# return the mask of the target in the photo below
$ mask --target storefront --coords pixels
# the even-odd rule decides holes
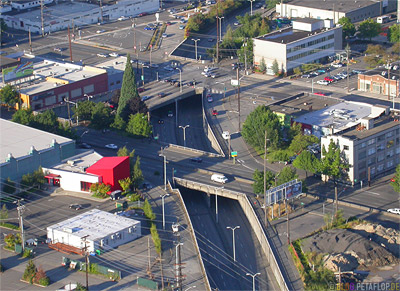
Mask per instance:
[[[48,184],[53,186],[60,187],[60,180],[61,176],[60,175],[49,173],[51,174],[46,175],[45,178],[46,179]]]

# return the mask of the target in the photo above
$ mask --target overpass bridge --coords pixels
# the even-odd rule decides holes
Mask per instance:
[[[208,195],[216,195],[216,202],[218,196],[220,196],[236,200],[238,201],[250,224],[258,240],[270,266],[274,277],[281,290],[303,290],[303,284],[299,274],[294,265],[287,249],[280,241],[278,234],[273,232],[271,224],[267,227],[261,223],[262,219],[253,206],[253,201],[244,193],[239,192],[224,188],[220,186],[210,185],[185,179],[174,177],[173,179],[174,185],[179,185],[186,188],[204,192]]]

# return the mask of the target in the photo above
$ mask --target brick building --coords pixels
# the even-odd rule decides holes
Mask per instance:
[[[375,93],[380,95],[384,95],[392,97],[399,96],[400,90],[399,86],[400,84],[400,64],[396,63],[389,66],[377,68],[363,73],[358,75],[358,90],[361,91]],[[390,84],[390,95],[388,88],[388,84]]]

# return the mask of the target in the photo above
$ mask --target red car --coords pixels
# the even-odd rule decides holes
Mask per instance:
[[[396,181],[396,176],[395,176],[389,181],[394,182]]]
[[[327,77],[324,78],[324,80],[329,82],[333,82],[335,80],[332,78],[327,76]]]
[[[138,92],[141,93],[145,91],[145,89],[143,88],[138,88]]]
[[[212,111],[212,115],[215,116],[219,115],[218,114],[218,111],[214,109]]]
[[[326,94],[322,92],[317,92],[313,94],[321,96],[326,96]]]
[[[142,13],[140,13],[139,16],[140,17],[148,15],[148,13],[144,12]]]

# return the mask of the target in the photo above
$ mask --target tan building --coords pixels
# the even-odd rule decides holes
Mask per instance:
[[[399,63],[388,66],[374,69],[363,73],[358,75],[358,90],[361,91],[375,93],[380,95],[384,95],[388,96],[393,97],[399,96],[400,90],[399,86],[400,84],[400,64]],[[390,95],[389,93],[388,86],[390,83]]]
[[[326,136],[321,138],[321,145],[327,149],[331,140],[332,140],[340,146],[340,149],[344,154],[350,166],[349,173],[349,179],[353,184],[362,181],[367,183],[369,175],[371,180],[392,170],[400,163],[400,126],[399,115],[389,114],[389,109],[387,109],[385,114],[375,119],[368,117],[364,118],[360,124],[339,133]]]

